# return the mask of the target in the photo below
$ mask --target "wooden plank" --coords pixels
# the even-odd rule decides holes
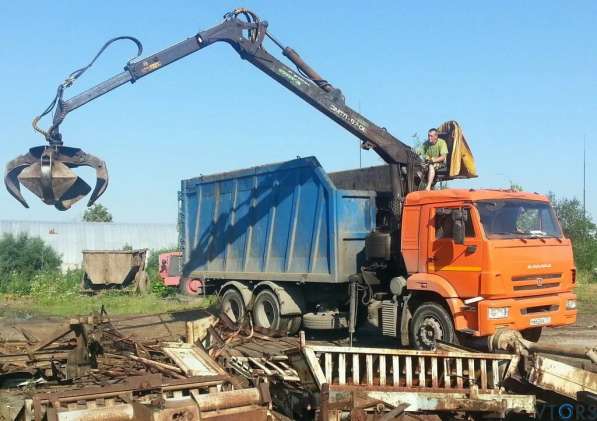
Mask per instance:
[[[488,385],[487,372],[487,368],[486,363],[488,362],[484,359],[480,359],[479,361],[481,370],[481,388],[482,390],[486,390]]]
[[[359,358],[359,354],[353,354],[352,362],[353,384],[357,385],[360,384],[360,375]]]
[[[338,380],[340,385],[345,385],[346,383],[346,357],[344,353],[340,353],[338,356],[338,373],[339,375]]]
[[[456,361],[457,382],[457,387],[459,388],[463,388],[463,362],[461,358],[457,358]]]
[[[468,387],[472,387],[471,386],[476,384],[475,368],[474,359],[470,358],[468,360],[468,372],[469,382]]]
[[[173,343],[167,342],[162,344],[162,349],[176,364],[188,376],[194,376],[226,374],[224,370],[206,353],[196,346],[182,343]]]
[[[412,374],[413,376],[412,367],[412,360],[410,356],[406,356],[405,359],[406,380],[406,387],[412,387]]]
[[[255,351],[251,349],[240,346],[234,348],[234,350],[240,352],[243,356],[250,357],[254,357],[258,358],[263,357],[263,353],[261,352]]]
[[[309,348],[305,348],[303,351],[308,365],[310,369],[314,376],[320,390],[324,383],[326,383],[326,378],[319,364],[319,360],[316,356],[314,351]]]
[[[367,384],[369,385],[373,385],[373,358],[372,354],[366,354],[366,368]]]
[[[420,357],[418,358],[419,362],[419,387],[425,387],[426,385],[426,374],[425,359],[424,357]]]
[[[438,374],[438,368],[437,359],[436,357],[432,357],[431,361],[432,365],[431,371],[432,381],[432,386],[433,388],[437,388],[439,387]]]
[[[324,363],[326,379],[328,384],[332,384],[332,377],[333,369],[332,354],[330,353],[325,353],[324,356]]]
[[[383,386],[386,384],[386,356],[384,355],[380,355],[379,358],[379,377],[380,385]]]
[[[451,388],[451,376],[450,378],[451,370],[451,362],[450,358],[445,358],[443,359],[444,377],[444,387],[447,388]]]
[[[497,360],[493,360],[492,363],[492,367],[493,387],[494,389],[498,389],[500,384],[499,371],[499,364]]]
[[[399,361],[399,357],[397,356],[392,356],[392,377],[393,386],[397,387],[399,386],[400,366]]]

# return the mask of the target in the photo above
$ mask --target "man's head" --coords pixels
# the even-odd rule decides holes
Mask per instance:
[[[430,128],[428,132],[428,140],[431,144],[435,144],[436,143],[438,138],[438,134],[437,129],[433,128]]]

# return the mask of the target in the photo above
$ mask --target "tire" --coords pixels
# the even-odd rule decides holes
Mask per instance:
[[[190,297],[198,297],[202,296],[202,292],[203,284],[200,280],[191,278],[181,278],[179,282],[178,289],[181,294]]]
[[[232,322],[237,323],[241,323],[244,319],[246,312],[246,308],[242,296],[239,291],[235,288],[232,287],[225,290],[221,297],[221,312],[226,314]]]
[[[410,325],[409,336],[411,345],[418,349],[425,350],[433,349],[435,346],[435,341],[440,340],[444,342],[458,343],[455,330],[451,315],[445,307],[438,303],[432,302],[424,302],[415,309]]]
[[[349,324],[347,313],[332,311],[324,311],[326,312],[310,313],[304,314],[302,318],[304,328],[311,330],[326,330],[347,329]]]
[[[525,339],[532,342],[538,342],[540,338],[542,331],[542,327],[534,327],[536,328],[532,328],[521,331],[521,334],[523,337]]]
[[[282,317],[280,303],[275,293],[269,289],[264,289],[258,293],[255,299],[252,312],[254,325],[262,328],[276,330],[282,330],[286,331],[288,328],[288,319]]]

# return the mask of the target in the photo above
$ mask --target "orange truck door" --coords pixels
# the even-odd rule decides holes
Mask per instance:
[[[456,207],[439,206],[431,209],[430,216],[431,220],[429,226],[429,254],[427,271],[447,279],[454,288],[460,298],[468,298],[478,296],[480,288],[480,280],[482,260],[482,243],[479,228],[473,220],[470,207],[462,207],[467,216],[466,229],[464,244],[456,244],[453,239],[452,230],[453,224],[451,210],[460,208]]]

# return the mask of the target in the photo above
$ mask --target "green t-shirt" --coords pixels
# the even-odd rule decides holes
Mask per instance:
[[[422,155],[431,158],[436,158],[440,156],[448,154],[448,149],[446,141],[440,138],[438,138],[435,144],[432,144],[428,141],[424,142],[422,149]]]

